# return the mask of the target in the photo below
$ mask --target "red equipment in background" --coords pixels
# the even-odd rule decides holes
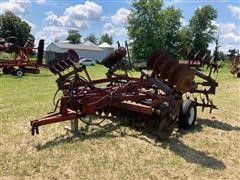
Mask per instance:
[[[231,63],[230,68],[230,72],[234,75],[232,76],[236,77],[240,78],[240,70],[239,66],[240,62],[240,57],[239,50],[233,49],[231,51],[231,49],[227,52],[229,52],[228,56],[230,57]]]
[[[17,44],[17,40],[15,37],[11,37],[6,40],[2,38],[0,38],[0,53],[14,53],[14,58],[10,59],[11,58],[0,58],[0,67],[2,70],[4,74],[11,74],[20,77],[24,75],[24,73],[32,73],[37,74],[40,72],[39,68],[42,64],[44,47],[44,40],[40,40],[39,43],[38,48],[34,48],[33,41],[32,39],[28,39],[25,44],[24,47],[19,47]],[[33,50],[37,50],[37,60],[33,61],[29,59],[29,55]]]

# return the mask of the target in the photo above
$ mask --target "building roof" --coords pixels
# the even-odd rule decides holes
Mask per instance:
[[[70,49],[74,49],[72,50],[77,49],[84,50],[99,51],[104,51],[101,49],[96,46],[88,45],[81,44],[77,44],[61,43],[55,43],[54,41],[54,44],[60,48]]]
[[[92,42],[88,40],[86,40],[81,44],[91,46],[96,46],[97,48],[96,44],[95,44]]]
[[[105,42],[101,43],[98,47],[103,48],[115,48],[113,47],[109,44]]]

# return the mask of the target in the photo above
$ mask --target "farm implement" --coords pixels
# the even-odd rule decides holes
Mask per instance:
[[[0,53],[12,53],[14,54],[14,58],[10,59],[11,58],[3,58],[5,57],[0,58],[0,69],[2,69],[3,74],[11,74],[15,76],[21,77],[22,76],[26,73],[30,73],[37,74],[40,72],[39,68],[42,64],[44,47],[44,40],[40,40],[39,43],[38,48],[34,48],[33,40],[32,39],[28,39],[25,44],[23,48],[17,45],[17,40],[15,37],[11,37],[6,40],[2,38],[0,38]],[[37,60],[33,61],[29,59],[29,55],[33,50],[37,50]]]
[[[177,125],[182,129],[189,129],[193,127],[196,119],[197,111],[197,106],[201,106],[203,111],[207,107],[211,111],[216,108],[209,96],[214,93],[218,84],[210,75],[206,75],[196,69],[201,67],[203,62],[196,64],[193,60],[185,61],[180,61],[180,63],[161,50],[154,51],[147,60],[147,69],[141,71],[140,77],[131,77],[126,67],[126,57],[127,51],[124,47],[120,47],[102,61],[103,65],[108,68],[105,78],[99,79],[92,79],[85,66],[76,65],[74,62],[78,62],[78,56],[72,49],[60,56],[56,56],[48,65],[50,71],[54,74],[58,75],[57,83],[58,89],[56,93],[62,90],[63,96],[55,101],[55,110],[49,116],[31,121],[32,135],[39,134],[39,126],[71,120],[71,128],[72,132],[77,132],[77,128],[78,119],[88,125],[95,125],[102,122],[96,122],[105,117],[111,117],[130,124],[139,129],[153,134],[160,138],[164,139],[169,137]],[[210,69],[217,67],[212,63],[207,62]],[[199,82],[194,81],[196,75]],[[200,101],[196,96],[200,93]]]
[[[238,67],[240,63],[240,57],[239,50],[233,49],[231,51],[231,49],[227,52],[229,52],[228,56],[229,56],[231,60],[230,71],[233,75],[235,77],[236,77],[240,78],[240,68]]]

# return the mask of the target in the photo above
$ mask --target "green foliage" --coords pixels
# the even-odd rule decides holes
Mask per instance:
[[[172,6],[164,10],[162,8],[163,4],[163,0],[142,0],[138,1],[133,1],[132,6],[131,12],[128,18],[128,33],[129,37],[132,42],[131,44],[133,51],[133,57],[136,59],[143,59],[149,56],[149,55],[154,49],[163,48],[169,53],[174,56],[176,55],[176,47],[178,43],[179,38],[177,38],[177,32],[180,27],[180,19],[182,18],[182,14],[180,10],[176,9]]]
[[[192,48],[193,47],[192,43],[192,39],[190,33],[190,31],[188,27],[184,27],[178,30],[180,31],[176,32],[178,33],[178,36],[180,44],[179,46],[184,49]]]
[[[162,5],[162,1],[154,1],[142,0],[138,1],[133,1],[132,6],[130,14],[128,17],[128,33],[129,37],[132,42],[131,44],[130,44],[132,48],[133,56],[136,59],[143,59],[147,57],[151,52],[152,50],[157,48],[157,47],[161,48],[163,43],[161,38],[159,38],[161,30],[160,31],[161,27],[159,27],[161,18],[159,18]]]
[[[172,6],[163,11],[164,22],[163,27],[164,48],[168,53],[174,57],[177,57],[178,55],[179,43],[180,45],[179,40],[178,33],[177,33],[181,25],[181,22],[182,14],[180,9],[176,9]]]
[[[97,39],[94,33],[90,33],[84,40],[87,40],[95,44],[97,44]]]
[[[106,33],[102,35],[99,42],[100,44],[104,42],[105,42],[111,45],[113,44],[113,38],[109,35]]]
[[[68,33],[68,37],[65,39],[70,41],[70,43],[75,44],[77,44],[81,42],[80,39],[81,39],[81,35],[80,35],[78,30],[69,30]]]
[[[209,43],[211,43],[214,39],[214,35],[216,28],[216,26],[212,24],[212,21],[216,19],[217,17],[217,12],[212,6],[208,5],[205,6],[201,8],[197,8],[192,18],[190,19],[189,24],[185,29],[181,30],[181,38],[184,45],[188,44],[188,45],[196,51],[201,50],[201,53],[204,54],[209,51],[207,50]]]
[[[18,44],[21,46],[23,46],[25,42],[28,38],[29,36],[33,37],[34,36],[30,34],[31,28],[27,23],[17,16],[11,12],[9,11],[8,11],[4,14],[0,15],[1,22],[0,31],[0,36],[6,38],[11,37],[9,36],[14,36],[18,38]]]

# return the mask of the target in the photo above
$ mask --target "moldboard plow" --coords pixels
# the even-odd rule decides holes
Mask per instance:
[[[163,50],[158,50],[152,53],[148,59],[147,64],[147,70],[142,70],[139,77],[131,77],[125,67],[127,50],[123,47],[120,47],[102,61],[103,65],[109,69],[105,78],[92,80],[85,66],[76,65],[74,62],[78,62],[78,56],[72,49],[57,58],[54,58],[48,65],[51,72],[59,76],[57,80],[58,90],[63,92],[63,96],[56,101],[55,106],[55,111],[48,116],[31,121],[32,135],[39,134],[39,126],[71,120],[71,124],[76,124],[72,127],[72,131],[77,131],[77,125],[78,119],[88,125],[94,124],[94,122],[97,118],[87,122],[85,121],[86,117],[97,117],[108,116],[117,117],[118,120],[130,123],[143,131],[150,132],[160,138],[164,139],[169,137],[177,125],[183,129],[189,129],[193,127],[196,119],[197,109],[197,105],[203,108],[210,108],[210,111],[216,107],[209,98],[209,94],[215,94],[215,90],[218,85],[211,77],[202,73],[195,68],[187,64],[182,64],[168,56]],[[196,99],[196,94],[201,94],[200,102]],[[203,82],[195,82],[196,75]],[[116,73],[121,68],[123,73]],[[189,94],[194,94],[192,100]],[[104,84],[104,87],[100,87],[99,84]]]

